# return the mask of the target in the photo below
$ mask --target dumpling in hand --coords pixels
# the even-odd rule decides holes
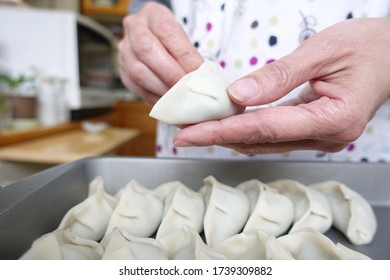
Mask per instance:
[[[294,214],[294,207],[292,202],[285,196],[281,194],[275,189],[269,187],[265,184],[256,179],[243,182],[236,187],[245,192],[250,200],[251,210],[249,218],[243,230],[245,232],[249,230],[260,230],[272,235],[278,236],[286,232],[293,222]]]
[[[175,125],[192,124],[210,120],[215,120],[225,118],[243,112],[244,107],[240,107],[231,101],[227,93],[227,89],[229,82],[220,65],[210,61],[205,61],[198,69],[186,75],[181,79],[164,95],[160,99],[154,106],[150,112],[150,116],[166,123]]]
[[[43,235],[39,238],[35,240],[29,250],[20,257],[21,260],[96,260],[100,259],[104,252],[102,247],[97,241],[82,238],[76,235],[68,229],[63,230],[56,230]]]
[[[137,181],[133,180],[130,183],[126,185],[124,190],[120,197],[120,200],[112,215],[107,228],[106,234],[110,233],[116,227],[120,228],[120,229],[130,235],[140,237],[149,237],[156,231],[162,220],[163,202],[161,198],[153,191],[141,185]]]
[[[200,193],[204,194],[206,207],[206,211],[204,219],[204,233],[207,244],[211,247],[240,232],[243,228],[248,219],[250,210],[249,201],[245,193],[241,190],[218,182],[214,177],[209,176],[204,179],[204,186],[201,188]]]
[[[321,192],[328,199],[333,215],[333,226],[339,230],[355,245],[361,245],[370,243],[375,235],[377,228],[377,222],[374,211],[369,203],[359,194],[340,182],[332,181],[326,181],[307,186]]]
[[[105,192],[104,183],[102,178],[98,176],[89,184],[89,196],[83,201],[70,209],[63,218],[58,228],[59,230],[68,228],[75,234],[83,238],[99,241],[105,234],[111,216],[118,202],[114,197]]]
[[[148,238],[138,237],[131,236],[117,228],[108,234],[102,239],[100,243],[104,249],[104,253],[102,257],[103,260],[164,260],[168,259],[167,253],[160,243],[160,242],[152,238]]]
[[[205,213],[205,205],[201,194],[192,190],[179,182],[172,182],[172,184],[164,184],[163,186],[172,186],[171,190],[172,191],[165,195],[164,204],[164,216],[156,234],[156,239],[157,239],[174,230],[179,229],[184,225],[188,225],[190,226],[199,233],[203,231],[203,221]],[[155,192],[159,193],[162,189],[161,186],[156,189]]]
[[[293,232],[299,229],[309,227],[323,233],[330,229],[332,222],[332,215],[329,203],[325,197],[319,192],[307,187],[299,182],[292,180],[278,180],[267,184],[268,186],[277,190],[283,195],[287,196],[292,202],[294,206],[294,220],[293,225],[289,232]]]

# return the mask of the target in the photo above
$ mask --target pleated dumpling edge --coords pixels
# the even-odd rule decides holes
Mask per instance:
[[[169,124],[178,125],[192,124],[210,120],[217,120],[238,114],[243,112],[244,108],[234,104],[228,96],[227,89],[229,81],[223,70],[219,64],[211,61],[206,61],[196,70],[189,73],[182,78],[166,93],[159,100],[153,107],[149,115],[154,118]]]

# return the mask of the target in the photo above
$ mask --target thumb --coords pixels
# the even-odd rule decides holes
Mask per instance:
[[[242,106],[248,106],[261,105],[273,102],[281,98],[297,87],[306,82],[315,78],[328,74],[322,72],[333,69],[327,65],[337,63],[338,54],[328,56],[329,52],[322,52],[318,50],[318,45],[309,41],[315,38],[311,38],[293,52],[282,58],[264,66],[232,83],[228,89],[229,95],[233,102]]]
[[[253,72],[241,78],[230,85],[228,91],[231,99],[236,103],[243,106],[261,105],[273,102],[281,98],[300,85],[308,80],[304,67],[298,65],[293,62],[296,58],[294,57],[284,57]],[[294,56],[294,54],[290,54],[290,56]]]

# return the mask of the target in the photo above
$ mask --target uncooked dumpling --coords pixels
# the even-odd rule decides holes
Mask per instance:
[[[161,198],[154,192],[139,184],[136,180],[132,180],[126,185],[124,190],[120,197],[120,200],[111,217],[105,234],[109,233],[117,227],[128,234],[133,236],[142,237],[149,237],[156,231],[162,220],[163,202]]]
[[[130,236],[125,232],[117,228],[116,228],[104,237],[100,243],[104,249],[104,253],[102,257],[103,260],[164,260],[169,259],[165,251],[160,242],[152,238],[147,238]]]
[[[184,225],[189,225],[199,233],[203,231],[203,223],[205,212],[205,205],[201,194],[192,190],[179,182],[175,184],[163,185],[166,186],[172,186],[172,191],[165,196],[164,203],[164,216],[156,234],[156,239],[157,239],[174,230],[179,229]],[[155,191],[158,193],[158,187]]]
[[[277,258],[288,259],[290,255],[276,240],[275,236],[269,234],[263,231],[259,230],[250,230],[248,231],[239,233],[219,243],[213,247],[213,250],[225,256],[230,260],[266,260],[273,259]],[[274,252],[278,252],[275,256]],[[283,257],[284,255],[289,256],[287,257]]]
[[[277,238],[278,243],[288,251],[294,259],[303,260],[327,260],[358,259],[366,260],[371,258],[365,255],[339,244],[335,244],[331,239],[319,232],[311,228],[305,228]]]
[[[100,259],[104,252],[102,247],[97,241],[82,238],[70,231],[70,229],[63,230],[56,230],[43,235],[34,241],[28,251],[26,251],[19,259],[26,260],[96,260]]]
[[[209,61],[205,61],[198,69],[186,75],[181,79],[164,95],[160,99],[154,106],[150,112],[150,116],[166,123],[175,125],[192,124],[204,121],[222,119],[242,112],[243,108],[238,106],[231,101],[227,93],[227,89],[229,82],[223,70],[219,64]]]
[[[251,209],[250,215],[243,230],[244,232],[250,230],[260,230],[272,235],[278,236],[286,232],[292,224],[294,216],[294,206],[290,199],[280,193],[275,189],[269,187],[265,184],[256,179],[245,181],[238,185],[237,188],[243,190],[247,195],[250,201]]]
[[[334,181],[326,181],[310,185],[309,187],[321,192],[328,199],[333,215],[333,226],[342,232],[353,244],[360,245],[371,243],[377,229],[377,223],[374,211],[369,203],[359,194],[340,182]]]
[[[218,181],[213,176],[209,176],[204,179],[204,186],[201,188],[200,193],[204,194],[206,207],[206,211],[204,219],[204,233],[207,244],[211,247],[236,234],[241,232],[249,216],[250,209],[249,200],[246,195],[242,190],[224,184]]]
[[[69,228],[73,233],[83,238],[99,241],[105,234],[111,216],[118,202],[115,198],[108,194],[105,190],[103,179],[98,175],[89,185],[89,196],[84,200],[70,209],[63,218],[58,228],[58,230]]]
[[[190,190],[189,188],[179,181],[170,181],[160,185],[154,189],[153,190],[154,192],[158,194],[161,199],[163,200],[164,206],[163,213],[164,217],[168,210],[171,205],[173,198],[178,188],[185,188]]]
[[[292,202],[294,206],[294,222],[292,227],[289,232],[293,232],[299,229],[308,227],[316,230],[324,234],[328,229],[329,230],[332,224],[332,215],[329,203],[325,197],[321,193],[294,180],[285,180],[281,179],[267,184],[268,186],[276,189],[283,195],[287,196]]]
[[[205,244],[198,232],[191,227],[187,225],[183,225],[181,229],[174,230],[160,238],[159,241],[167,253],[169,259],[174,260],[223,260],[227,259],[225,256],[215,251],[210,247]]]

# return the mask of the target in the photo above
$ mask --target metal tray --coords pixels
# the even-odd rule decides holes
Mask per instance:
[[[96,176],[101,175],[105,181],[107,191],[112,194],[124,186],[133,178],[146,187],[154,188],[163,183],[174,180],[179,180],[192,189],[197,190],[202,186],[202,179],[211,174],[218,180],[226,184],[234,186],[245,180],[256,178],[266,183],[278,179],[294,179],[304,184],[308,184],[328,180],[336,180],[344,183],[361,194],[372,204],[378,220],[378,230],[372,243],[368,245],[356,246],[349,243],[341,233],[336,230],[332,229],[326,233],[334,242],[340,242],[349,247],[365,254],[374,259],[390,259],[390,190],[390,164],[354,163],[294,162],[278,162],[246,160],[171,159],[127,157],[93,157],[57,166],[41,172],[0,189],[0,259],[17,259],[27,250],[35,239],[46,233],[56,229],[66,212],[73,206],[86,198],[89,184]]]

